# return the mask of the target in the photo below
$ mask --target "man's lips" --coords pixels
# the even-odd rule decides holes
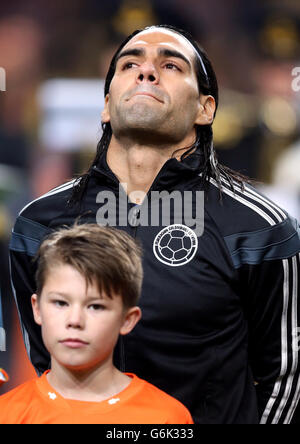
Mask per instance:
[[[80,339],[76,338],[68,338],[61,341],[58,341],[62,344],[70,348],[80,348],[88,345],[88,343]]]
[[[163,103],[163,101],[161,100],[156,96],[148,92],[138,92],[134,94],[133,93],[132,97],[137,96],[147,96],[156,100],[160,102],[161,103]]]
[[[127,92],[125,99],[127,101],[132,99],[133,97],[138,96],[144,96],[149,97],[161,103],[164,103],[164,97],[165,99],[163,92],[159,90],[159,89],[152,86],[147,86],[143,85],[145,86],[139,86],[132,89]]]

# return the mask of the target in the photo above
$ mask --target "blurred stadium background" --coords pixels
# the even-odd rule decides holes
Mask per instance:
[[[72,0],[53,0],[49,2],[37,0],[0,2],[0,66],[6,71],[6,92],[0,92],[0,280],[2,295],[4,325],[6,332],[6,351],[0,351],[0,367],[7,369],[11,380],[0,389],[0,394],[35,375],[26,355],[9,284],[7,250],[12,225],[19,210],[29,201],[84,170],[94,154],[97,141],[101,134],[100,114],[103,102],[102,82],[112,55],[124,37],[136,29],[156,23],[172,24],[190,31],[206,50],[215,67],[220,87],[220,106],[214,126],[215,141],[220,161],[258,181],[258,186],[274,200],[286,208],[295,217],[300,217],[300,93],[296,87],[295,68],[300,66],[300,0],[200,0]]]

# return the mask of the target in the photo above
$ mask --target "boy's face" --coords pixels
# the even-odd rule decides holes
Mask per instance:
[[[65,367],[75,370],[87,370],[94,367],[111,363],[113,353],[119,334],[126,334],[130,332],[141,317],[140,309],[135,307],[125,310],[120,296],[116,295],[111,299],[104,294],[100,295],[96,284],[87,286],[85,278],[75,269],[68,265],[58,265],[50,269],[39,301],[36,295],[32,295],[32,303],[35,321],[42,327],[42,334],[44,343],[51,356],[52,360]]]

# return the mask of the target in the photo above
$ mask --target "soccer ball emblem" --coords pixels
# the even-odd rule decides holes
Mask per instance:
[[[172,266],[180,266],[185,264],[192,260],[198,248],[198,239],[194,231],[186,226],[180,224],[176,224],[165,228],[159,232],[154,241],[153,247],[153,251],[157,259],[163,263]]]

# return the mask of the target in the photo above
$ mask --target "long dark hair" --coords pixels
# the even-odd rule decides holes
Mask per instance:
[[[213,133],[212,124],[208,125],[196,125],[196,139],[193,145],[186,149],[181,157],[181,161],[194,151],[199,153],[203,159],[201,166],[201,176],[204,186],[209,182],[210,178],[215,179],[218,185],[220,190],[222,190],[222,185],[221,178],[224,177],[229,183],[234,192],[234,181],[243,186],[243,182],[248,179],[244,176],[219,163],[213,143]],[[193,38],[189,33],[170,25],[156,25],[152,28],[166,28],[185,37],[191,43],[199,57],[196,57],[196,74],[198,83],[199,93],[213,96],[216,103],[216,113],[219,101],[218,82],[212,65],[205,51]],[[110,123],[102,123],[102,136],[97,146],[97,150],[95,158],[86,173],[85,173],[78,178],[74,186],[71,202],[75,203],[80,201],[85,191],[93,168],[97,165],[102,154],[107,151],[112,137],[112,129]],[[105,80],[104,92],[105,96],[109,93],[110,85],[115,72],[117,58],[124,46],[136,35],[149,28],[135,31],[123,41],[113,57]]]

